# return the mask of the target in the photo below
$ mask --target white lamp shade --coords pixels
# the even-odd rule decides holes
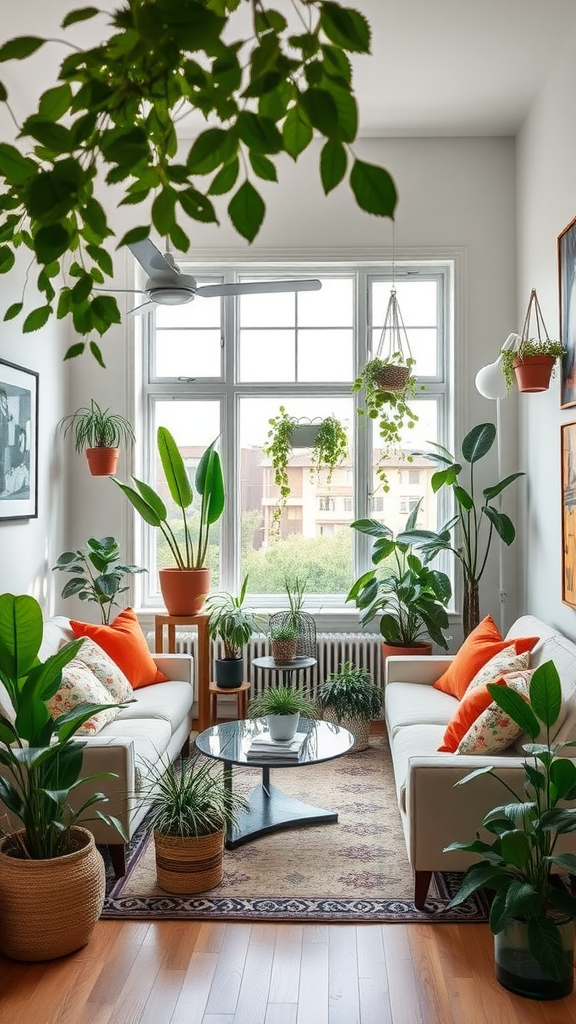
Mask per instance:
[[[475,379],[475,384],[478,392],[484,397],[491,400],[496,400],[505,398],[507,394],[507,390],[506,385],[500,364],[500,359],[481,368],[478,372]]]

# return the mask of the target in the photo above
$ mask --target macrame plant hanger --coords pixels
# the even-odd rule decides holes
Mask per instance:
[[[530,337],[530,325],[532,313],[534,314],[539,343],[549,338],[537,295],[536,289],[532,288],[522,330],[520,340],[518,346],[518,351],[521,352],[523,342],[526,342]]]
[[[412,356],[408,338],[397,298],[395,275],[395,237],[393,220],[392,225],[392,286],[383,327],[376,352],[376,358],[381,359],[384,365],[378,377],[378,383],[381,390],[394,391],[399,391],[404,389],[410,377]]]

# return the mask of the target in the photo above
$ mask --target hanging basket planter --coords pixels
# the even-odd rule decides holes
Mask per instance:
[[[385,364],[379,372],[375,380],[375,384],[381,391],[392,392],[404,390],[410,377],[410,368],[406,365]]]

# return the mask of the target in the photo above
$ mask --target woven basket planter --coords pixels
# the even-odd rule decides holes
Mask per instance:
[[[358,717],[350,717],[344,716],[339,722],[335,713],[331,707],[325,707],[322,718],[326,721],[339,726],[351,732],[356,740],[351,748],[349,752],[365,750],[369,745],[369,731],[370,721],[366,719]]]
[[[378,374],[375,384],[380,390],[389,392],[392,391],[403,391],[407,384],[410,376],[410,368],[406,366],[390,364],[385,366]]]
[[[0,950],[15,960],[32,961],[49,960],[69,954],[87,943],[99,918],[103,906],[105,893],[105,872],[103,860],[95,845],[94,838],[86,829],[75,826],[73,832],[78,844],[78,850],[64,856],[45,860],[34,860],[10,856],[4,851],[15,847],[17,841],[10,835],[0,840]]]
[[[158,885],[166,891],[176,894],[187,894],[208,891],[218,885],[223,878],[224,829],[214,833],[199,837],[185,837],[169,836],[154,832],[157,879]]]
[[[283,665],[291,663],[295,658],[297,647],[297,639],[293,640],[272,640],[270,643],[271,654],[275,663]]]

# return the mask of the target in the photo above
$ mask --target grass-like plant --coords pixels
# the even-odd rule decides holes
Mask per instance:
[[[190,758],[183,761],[181,765],[163,762],[159,763],[146,762],[149,778],[147,791],[154,790],[150,805],[150,815],[148,819],[151,829],[164,835],[184,838],[206,836],[236,823],[239,811],[248,809],[247,801],[239,794],[232,792],[225,784],[222,774],[213,762]]]
[[[109,409],[102,410],[96,401],[91,398],[89,407],[83,407],[59,421],[58,426],[64,436],[73,433],[75,449],[79,454],[87,448],[117,448],[122,443],[129,446],[135,442],[135,436],[132,424],[124,417],[119,414],[111,413]]]
[[[303,692],[287,686],[271,686],[250,701],[248,708],[248,714],[250,718],[257,718],[269,715],[292,715],[297,713],[307,718],[316,718],[316,704]]]
[[[368,720],[378,715],[382,707],[382,691],[373,684],[369,671],[365,668],[357,667],[350,661],[345,661],[338,672],[330,673],[318,689],[318,699],[322,709],[331,708],[336,716],[339,723],[344,718],[356,718]]]
[[[271,627],[269,635],[271,642],[292,642],[298,640],[298,629],[289,619],[288,621],[276,624]]]

